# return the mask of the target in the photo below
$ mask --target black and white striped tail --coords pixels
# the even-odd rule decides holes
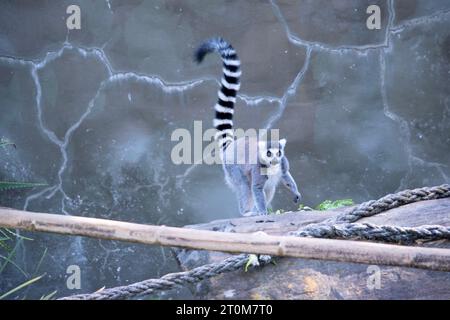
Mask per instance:
[[[215,138],[221,148],[224,149],[233,141],[233,123],[234,105],[236,101],[236,96],[240,86],[240,78],[241,74],[240,67],[240,61],[235,50],[231,45],[221,38],[213,38],[204,42],[197,50],[195,56],[197,62],[200,63],[208,53],[215,52],[219,53],[223,62],[223,76],[221,80],[221,87],[218,93],[218,101],[215,106],[215,113],[214,126],[217,130]]]

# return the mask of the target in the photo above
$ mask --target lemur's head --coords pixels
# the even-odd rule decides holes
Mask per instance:
[[[284,148],[286,144],[286,139],[282,139],[278,141],[258,141],[258,151],[259,159],[261,163],[267,166],[271,166],[279,164],[281,160],[284,155]]]

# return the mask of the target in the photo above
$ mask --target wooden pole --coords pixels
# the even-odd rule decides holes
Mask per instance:
[[[0,208],[0,227],[4,227],[32,231],[57,233],[62,234],[157,245],[181,247],[195,249],[236,253],[250,253],[311,259],[330,260],[334,261],[409,267],[445,271],[450,271],[450,249],[414,247],[356,241],[323,239],[286,236],[273,236],[262,233],[229,233],[160,226],[146,225],[102,219],[22,211],[8,208]]]

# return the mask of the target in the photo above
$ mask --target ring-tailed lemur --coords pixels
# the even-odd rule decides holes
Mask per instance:
[[[294,202],[298,203],[302,197],[298,191],[297,186],[289,171],[289,163],[284,153],[286,140],[282,139],[278,141],[260,141],[255,137],[245,137],[234,140],[233,121],[234,107],[237,93],[240,88],[240,61],[233,47],[221,38],[212,38],[201,45],[196,51],[195,58],[199,64],[208,53],[215,52],[219,53],[223,62],[223,76],[221,80],[221,87],[218,93],[218,101],[215,106],[216,115],[214,121],[214,126],[217,130],[215,138],[219,145],[226,182],[237,194],[240,213],[244,215],[267,214],[267,209],[274,195],[276,187],[281,180],[294,195]],[[247,155],[251,152],[257,152],[256,162],[250,162]],[[234,159],[231,162],[223,159]]]

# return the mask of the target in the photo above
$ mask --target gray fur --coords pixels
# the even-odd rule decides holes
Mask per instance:
[[[296,184],[289,171],[289,163],[284,154],[285,138],[278,141],[263,141],[251,136],[235,139],[232,129],[233,123],[234,105],[237,93],[240,87],[240,62],[234,49],[231,45],[221,38],[213,38],[206,41],[196,50],[196,61],[201,62],[208,53],[215,52],[219,53],[223,61],[223,76],[221,82],[221,88],[218,93],[218,101],[215,106],[216,116],[214,123],[217,133],[215,138],[219,146],[226,182],[236,193],[238,200],[239,210],[242,215],[264,215],[268,213],[268,208],[275,194],[276,188],[281,180],[294,196],[294,202],[298,203],[301,197]]]
[[[287,158],[284,153],[284,145],[276,142],[258,143],[257,138],[246,137],[235,140],[224,150],[223,157],[223,167],[227,184],[235,191],[238,200],[239,210],[242,215],[263,215],[267,214],[277,186],[281,181],[290,190],[294,197],[294,202],[298,203],[301,197],[296,184],[289,171],[289,163]],[[256,164],[250,164],[248,157],[245,157],[245,162],[238,162],[256,144],[258,144],[257,149]],[[280,151],[281,155],[279,157],[274,155],[271,162],[267,162],[266,158],[262,157],[269,149]],[[276,145],[276,148],[270,148]]]

